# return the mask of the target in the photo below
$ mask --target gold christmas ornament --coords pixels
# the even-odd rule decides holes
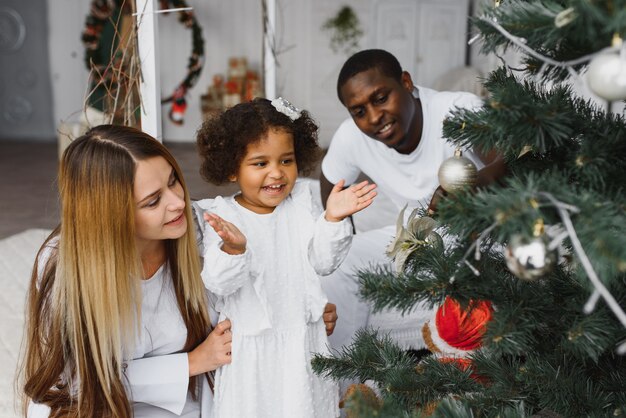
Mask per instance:
[[[475,186],[477,182],[477,169],[474,163],[470,160],[462,156],[461,150],[457,148],[453,157],[446,159],[439,168],[438,175],[439,182],[444,190],[451,193],[466,188]]]

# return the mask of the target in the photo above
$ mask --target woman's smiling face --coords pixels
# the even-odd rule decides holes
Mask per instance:
[[[158,156],[138,161],[136,165],[134,188],[134,194],[136,205],[135,227],[138,245],[146,245],[151,242],[179,238],[184,235],[187,229],[187,222],[184,211],[185,207],[185,195],[182,185],[179,181],[173,168],[163,157]]]

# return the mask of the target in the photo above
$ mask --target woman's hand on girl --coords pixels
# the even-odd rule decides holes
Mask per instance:
[[[377,186],[366,181],[353,185],[343,190],[345,181],[342,179],[334,186],[327,200],[325,217],[328,222],[337,222],[369,206],[377,194],[376,189]]]
[[[213,213],[204,212],[204,218],[223,241],[222,250],[227,253],[233,255],[241,254],[245,252],[247,240],[245,236],[236,226]]]
[[[218,323],[204,341],[188,354],[189,370],[190,377],[194,376],[214,370],[223,365],[231,363],[232,337],[230,330],[231,324],[228,319]]]

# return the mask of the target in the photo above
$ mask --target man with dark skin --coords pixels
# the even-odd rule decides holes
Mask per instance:
[[[399,211],[407,204],[410,208],[427,206],[434,213],[437,203],[444,195],[437,178],[438,169],[442,162],[453,155],[455,148],[442,137],[441,128],[444,119],[454,107],[473,108],[481,106],[483,101],[469,93],[438,92],[428,89],[414,86],[410,74],[402,69],[394,56],[384,50],[363,50],[348,59],[340,71],[337,86],[338,97],[352,118],[345,120],[335,134],[323,163],[320,181],[322,203],[327,198],[334,184],[343,178],[349,186],[360,173],[367,175],[378,187],[380,193],[390,198]],[[352,335],[358,328],[368,325],[369,307],[355,295],[359,291],[354,270],[367,268],[374,264],[390,263],[385,254],[385,248],[395,234],[395,219],[388,219],[388,227],[359,233],[354,237],[352,249],[341,268],[322,282],[329,297],[336,302],[342,315],[331,342],[336,347],[350,343]],[[477,150],[466,150],[463,155],[475,162],[479,170],[477,186],[485,186],[502,177],[506,170],[503,160],[495,152],[483,153]],[[415,313],[416,317],[406,319],[413,322],[417,334],[429,310]],[[411,348],[421,348],[421,342],[415,341]]]

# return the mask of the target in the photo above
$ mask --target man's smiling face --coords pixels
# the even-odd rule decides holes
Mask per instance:
[[[415,150],[420,141],[421,131],[417,125],[422,119],[416,116],[417,100],[412,96],[413,86],[409,73],[404,72],[400,81],[394,79],[385,75],[376,67],[356,74],[345,82],[341,89],[341,95],[342,101],[360,130],[368,136],[403,154],[407,154]]]

